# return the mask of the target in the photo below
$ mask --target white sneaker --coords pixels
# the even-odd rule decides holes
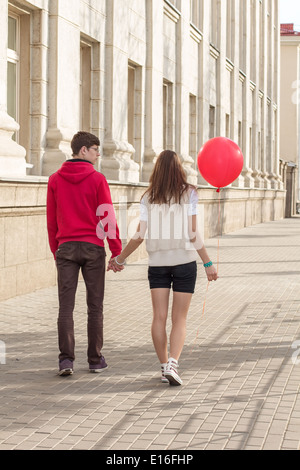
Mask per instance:
[[[169,383],[169,380],[165,377],[165,373],[167,364],[161,364],[161,382],[164,383]]]
[[[177,372],[178,364],[177,360],[171,357],[168,361],[165,371],[165,376],[168,380],[171,386],[172,385],[177,385],[177,386],[182,384],[182,381]]]

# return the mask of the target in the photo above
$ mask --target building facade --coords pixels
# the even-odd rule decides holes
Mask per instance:
[[[222,231],[229,232],[251,224],[283,217],[285,195],[279,169],[279,60],[280,37],[277,0],[9,0],[0,0],[0,209],[1,279],[0,298],[20,293],[55,282],[55,269],[48,249],[45,228],[45,197],[48,177],[71,155],[70,140],[79,129],[89,131],[100,136],[102,157],[98,168],[108,179],[119,218],[123,206],[127,207],[126,228],[136,220],[139,199],[146,187],[156,158],[162,149],[170,148],[178,153],[191,183],[198,185],[200,200],[199,208],[204,237],[218,235],[217,219],[218,201],[214,190],[201,177],[197,169],[197,152],[207,140],[216,136],[226,136],[239,144],[244,154],[244,166],[241,176],[229,187],[222,191],[221,200],[223,215]],[[31,273],[24,284],[24,272]],[[128,231],[124,229],[122,238],[127,239]]]
[[[280,150],[281,164],[283,171],[283,178],[286,190],[286,207],[285,216],[290,217],[297,212],[300,213],[300,175],[299,171],[300,159],[300,96],[299,92],[300,88],[300,32],[295,30],[293,24],[281,24],[281,82],[280,99],[281,103],[280,122]],[[289,73],[285,73],[288,69]]]

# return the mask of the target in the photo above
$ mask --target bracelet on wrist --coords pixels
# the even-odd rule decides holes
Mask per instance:
[[[205,263],[202,265],[206,268],[210,267],[214,264],[213,263],[212,261]]]
[[[118,262],[118,257],[119,256],[115,257],[115,261],[117,265],[121,266],[125,265],[125,261],[122,263]]]

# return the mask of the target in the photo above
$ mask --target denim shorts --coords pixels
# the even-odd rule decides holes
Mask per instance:
[[[190,263],[172,266],[149,266],[148,271],[148,277],[150,289],[159,288],[172,288],[174,292],[194,293],[197,275],[197,265],[196,261],[190,262]]]

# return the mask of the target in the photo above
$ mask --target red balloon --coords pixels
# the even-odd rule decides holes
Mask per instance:
[[[244,158],[241,150],[235,142],[225,137],[217,137],[206,142],[200,150],[198,156],[198,168],[203,178],[210,184],[215,187],[220,188],[224,187],[230,184],[240,175],[243,168]]]

